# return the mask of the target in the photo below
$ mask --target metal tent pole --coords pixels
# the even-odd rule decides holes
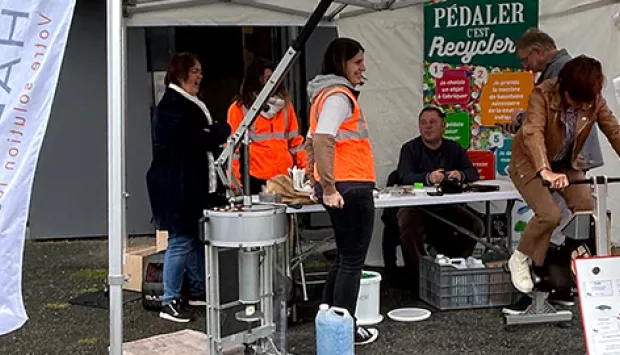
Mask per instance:
[[[109,269],[108,273],[110,312],[110,342],[109,353],[113,355],[122,355],[123,332],[122,309],[122,286],[124,281],[123,270],[123,246],[126,232],[125,227],[125,178],[124,174],[125,136],[125,88],[124,65],[125,31],[122,14],[122,0],[107,0],[107,102],[108,124],[108,232],[109,254]]]
[[[594,210],[597,221],[596,246],[596,256],[607,256],[611,255],[611,241],[608,234],[607,215],[608,180],[608,176],[598,176],[594,178],[594,184],[595,206]]]

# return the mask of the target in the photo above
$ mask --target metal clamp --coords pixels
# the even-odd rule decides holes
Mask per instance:
[[[108,278],[108,284],[112,286],[122,286],[126,280],[125,276],[123,275],[109,275]]]

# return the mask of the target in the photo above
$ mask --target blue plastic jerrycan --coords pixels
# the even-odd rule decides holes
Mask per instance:
[[[315,320],[317,348],[317,355],[354,355],[354,341],[353,318],[346,309],[335,307],[330,307],[326,304],[321,304]]]

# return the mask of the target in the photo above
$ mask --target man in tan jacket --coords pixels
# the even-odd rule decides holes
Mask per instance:
[[[604,80],[601,63],[596,60],[585,56],[579,56],[565,64],[557,79],[550,79],[535,88],[530,97],[525,120],[521,128],[514,138],[509,173],[514,184],[524,199],[534,212],[534,217],[530,220],[515,252],[509,260],[512,282],[519,291],[526,293],[533,291],[533,283],[530,272],[529,260],[539,266],[543,264],[548,249],[551,233],[559,225],[561,218],[560,210],[554,201],[549,188],[543,185],[543,180],[548,181],[552,188],[559,191],[569,207],[573,212],[594,209],[589,185],[569,185],[569,179],[579,179],[585,177],[581,163],[578,157],[594,124],[596,122],[620,156],[620,127],[601,94]]]

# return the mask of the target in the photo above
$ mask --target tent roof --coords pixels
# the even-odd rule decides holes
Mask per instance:
[[[202,25],[289,26],[303,26],[320,1],[318,0],[130,0],[125,6],[129,26],[169,26]],[[333,25],[335,20],[342,18],[380,11],[388,11],[423,3],[425,0],[334,0],[321,25]]]
[[[318,4],[320,0],[124,0],[128,26],[140,27],[145,26],[188,26],[192,25],[247,26],[303,26]],[[425,3],[425,0],[334,0],[323,21],[320,25],[325,26],[331,26],[335,25],[336,20],[355,17],[361,15],[380,12],[387,12]],[[540,0],[540,16],[541,20],[548,17],[565,15],[620,2],[620,0],[558,0],[552,1]]]

